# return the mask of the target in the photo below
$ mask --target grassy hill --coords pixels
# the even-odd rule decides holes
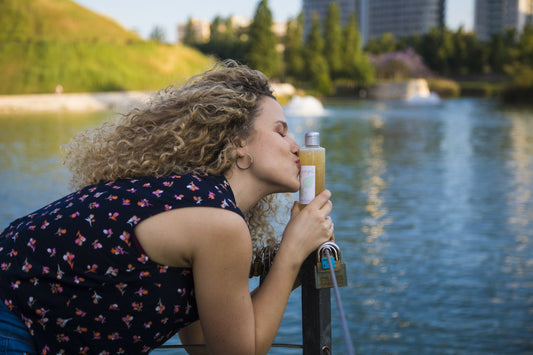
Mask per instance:
[[[0,80],[0,94],[52,93],[58,84],[62,85],[65,92],[91,92],[125,90],[154,90],[182,80],[209,67],[214,60],[186,46],[162,44],[141,39],[136,33],[126,30],[110,18],[97,14],[69,0],[0,0],[0,68],[2,80]]]

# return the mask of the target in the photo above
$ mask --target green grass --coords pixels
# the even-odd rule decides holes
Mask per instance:
[[[155,90],[183,80],[210,67],[214,60],[189,47],[178,45],[171,45],[142,40],[136,33],[126,30],[109,18],[96,14],[69,0],[1,0],[0,6],[0,68],[2,75],[0,82],[0,94],[52,93],[57,85],[62,85],[65,92],[93,92],[127,90]]]
[[[487,98],[496,97],[501,93],[505,86],[505,84],[501,83],[482,82],[478,81],[474,82],[470,81],[464,81],[459,83],[461,87],[461,95],[464,96],[479,97],[483,97]]]
[[[432,78],[428,80],[428,85],[431,92],[435,92],[442,98],[448,98],[459,97],[461,93],[460,87],[458,83],[452,80],[447,79],[443,78]]]

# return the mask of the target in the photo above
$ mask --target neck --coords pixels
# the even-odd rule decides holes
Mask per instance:
[[[259,202],[258,201],[269,194],[266,189],[251,178],[250,174],[237,168],[233,168],[224,174],[226,179],[230,185],[234,195],[236,204],[243,213],[246,213]]]

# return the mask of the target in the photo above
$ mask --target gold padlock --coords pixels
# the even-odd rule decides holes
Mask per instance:
[[[346,265],[341,259],[340,249],[339,249],[338,245],[333,242],[326,242],[319,247],[317,251],[317,262],[315,266],[315,287],[318,289],[335,287],[330,268],[333,267],[334,275],[338,287],[343,287],[347,285],[347,280]],[[328,260],[328,254],[330,259]]]

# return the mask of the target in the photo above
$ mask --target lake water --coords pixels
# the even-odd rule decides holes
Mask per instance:
[[[326,186],[333,192],[335,234],[348,270],[349,285],[340,290],[351,336],[357,354],[533,354],[533,110],[499,105],[493,101],[478,99],[457,99],[429,105],[413,105],[403,102],[337,102],[326,104],[326,116],[314,118],[289,116],[289,124],[298,142],[302,144],[305,131],[318,130],[327,156]],[[36,209],[68,192],[69,175],[60,164],[58,146],[69,141],[70,136],[84,127],[96,125],[109,117],[109,113],[87,114],[13,115],[0,118],[0,229],[13,219]],[[301,301],[298,289],[291,297],[276,343],[301,344]],[[335,354],[346,353],[335,298],[332,298],[333,349]],[[302,350],[272,349],[271,354],[299,354]],[[183,350],[164,349],[153,352],[157,354],[182,354]]]

